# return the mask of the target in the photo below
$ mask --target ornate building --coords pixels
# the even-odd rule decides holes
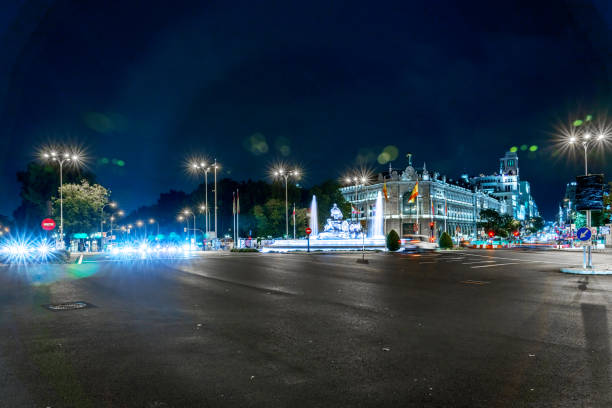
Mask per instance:
[[[376,184],[366,185],[353,185],[340,188],[344,198],[354,206],[353,217],[359,220],[372,219],[375,212],[375,203],[379,193],[386,188],[387,199],[383,198],[384,234],[394,228],[402,236],[417,234],[438,238],[442,232],[446,231],[453,236],[475,237],[478,231],[477,224],[480,220],[480,210],[490,208],[502,213],[508,212],[505,201],[496,198],[484,191],[478,189],[463,178],[458,180],[447,179],[436,172],[430,173],[424,164],[422,169],[415,169],[410,164],[403,170],[397,170],[390,167],[388,171],[379,174]],[[418,194],[415,200],[409,200],[418,181]]]
[[[499,172],[492,175],[486,175],[482,174],[476,177],[471,178],[470,182],[477,188],[488,193],[504,202],[508,208],[508,212],[517,220],[525,220],[539,215],[537,206],[531,195],[531,191],[529,182],[520,180],[517,153],[509,151],[505,153],[504,157],[500,158],[500,163]]]

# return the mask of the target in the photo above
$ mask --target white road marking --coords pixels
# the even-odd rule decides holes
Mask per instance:
[[[476,268],[493,267],[509,265],[513,265],[521,263],[519,262],[514,262],[512,263],[494,264],[481,265],[473,266],[469,267],[472,268]]]
[[[78,261],[78,264],[82,264],[83,258],[83,254],[81,254]]]

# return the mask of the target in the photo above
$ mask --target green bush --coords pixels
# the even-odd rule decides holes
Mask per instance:
[[[447,232],[443,232],[441,236],[440,235],[439,244],[440,248],[446,248],[444,249],[453,248],[453,243],[452,239],[448,233]]]
[[[397,251],[400,247],[400,239],[398,234],[395,230],[391,230],[388,234],[386,240],[386,245],[388,250],[391,251]]]

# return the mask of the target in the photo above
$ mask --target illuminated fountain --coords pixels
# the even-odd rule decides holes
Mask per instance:
[[[310,215],[309,226],[311,229],[311,238],[314,238],[318,236],[318,213],[316,196],[314,194],[313,196],[310,209]]]
[[[310,208],[310,217],[309,226],[311,230],[310,239],[287,239],[275,240],[264,244],[263,252],[305,251],[309,247],[311,251],[360,250],[364,248],[368,250],[385,250],[385,240],[383,232],[383,208],[382,197],[380,193],[377,198],[374,217],[371,221],[372,237],[365,237],[360,222],[356,220],[344,219],[340,209],[335,203],[330,210],[330,216],[326,221],[321,233],[318,229],[318,208],[316,196],[313,196]]]
[[[383,210],[382,192],[378,191],[377,197],[374,209],[374,216],[371,222],[371,227],[368,236],[370,238],[384,238],[383,225],[383,216],[384,208]]]

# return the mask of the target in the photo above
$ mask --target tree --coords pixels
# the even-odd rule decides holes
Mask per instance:
[[[534,217],[529,220],[530,225],[529,229],[532,233],[536,233],[544,228],[545,224],[545,222],[543,218],[538,216],[539,217]]]
[[[14,211],[13,216],[18,225],[31,228],[38,227],[41,220],[51,214],[51,197],[58,189],[60,184],[58,167],[54,164],[50,163],[42,164],[34,162],[29,162],[25,171],[21,171],[16,174],[17,181],[21,184],[20,195],[22,202],[18,208]],[[87,180],[91,183],[95,183],[95,175],[90,172],[81,172],[77,169],[69,167],[65,167],[63,173],[63,179],[64,183],[76,183],[83,179]]]
[[[108,201],[110,195],[110,191],[100,185],[96,184],[91,185],[87,180],[82,180],[80,184],[63,184],[63,207],[64,229],[65,234],[69,237],[72,233],[86,233],[90,234],[98,231],[101,219],[101,210]],[[52,212],[55,217],[59,217],[60,213],[60,199],[56,197],[52,197]]]
[[[400,247],[400,239],[398,233],[394,230],[392,229],[388,234],[386,240],[386,245],[388,250],[391,251],[397,251]]]
[[[505,238],[509,236],[514,231],[518,230],[520,226],[520,222],[507,213],[502,215],[492,209],[485,209],[480,211],[481,222],[477,225],[487,231],[494,231],[495,235]]]
[[[448,233],[447,232],[443,232],[441,236],[440,235],[439,244],[440,248],[446,249],[453,248],[453,243],[452,239]]]

